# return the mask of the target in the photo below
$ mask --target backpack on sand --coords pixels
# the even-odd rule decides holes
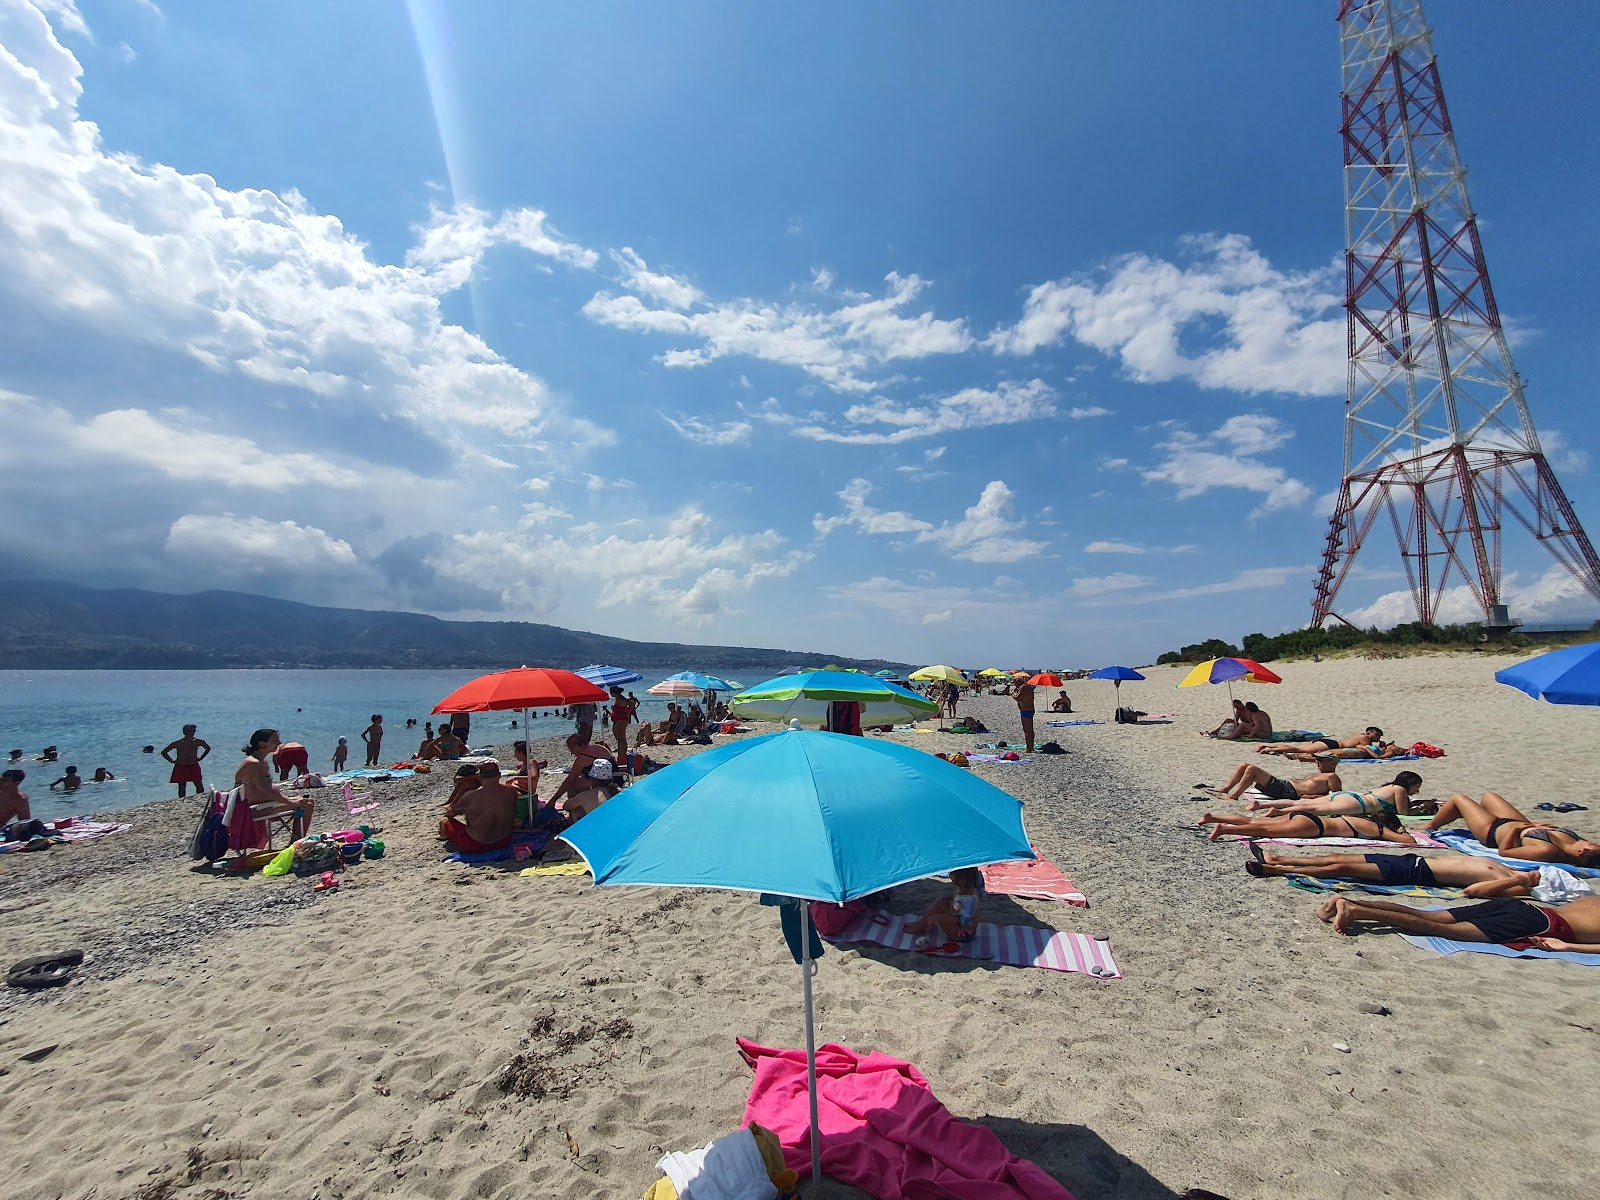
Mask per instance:
[[[219,799],[220,793],[207,793],[198,825],[190,843],[190,856],[194,859],[205,859],[210,862],[215,862],[223,858],[228,850],[228,832],[223,820],[223,806]]]

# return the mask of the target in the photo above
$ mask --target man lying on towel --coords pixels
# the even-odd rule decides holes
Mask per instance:
[[[1586,880],[1552,865],[1522,871],[1487,858],[1455,853],[1425,857],[1418,854],[1332,854],[1306,857],[1261,853],[1244,864],[1246,872],[1257,877],[1303,876],[1320,879],[1346,880],[1398,887],[1459,887],[1468,898],[1529,897],[1537,901],[1556,903],[1595,893]]]
[[[1255,747],[1258,754],[1285,755],[1314,754],[1320,751],[1330,751],[1355,748],[1381,742],[1383,737],[1383,729],[1370,725],[1363,732],[1340,738],[1324,736],[1300,742],[1283,742]]]
[[[1246,763],[1240,764],[1228,781],[1220,788],[1206,789],[1217,797],[1237,801],[1248,788],[1255,787],[1270,801],[1294,801],[1328,795],[1332,791],[1342,788],[1342,782],[1336,772],[1336,761],[1325,756],[1316,758],[1317,773],[1294,780],[1286,780],[1273,776],[1260,766]]]
[[[1453,941],[1523,945],[1545,950],[1600,954],[1600,895],[1580,898],[1557,909],[1526,900],[1497,898],[1466,906],[1430,911],[1399,904],[1332,896],[1319,906],[1315,914],[1341,934],[1353,934],[1361,924],[1386,926],[1407,934],[1437,937]]]
[[[494,762],[478,766],[478,786],[462,792],[455,800],[446,803],[438,834],[462,853],[477,854],[503,849],[512,843],[519,791],[500,782],[500,766]]]

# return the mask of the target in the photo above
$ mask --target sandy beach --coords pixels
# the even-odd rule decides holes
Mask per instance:
[[[133,809],[128,834],[0,861],[0,962],[75,946],[90,954],[73,985],[36,995],[0,990],[0,1118],[11,1133],[8,1197],[639,1197],[662,1151],[695,1147],[738,1126],[751,1080],[732,1039],[802,1045],[800,983],[772,911],[737,893],[593,887],[587,878],[521,878],[518,864],[446,864],[432,829],[449,773],[374,786],[387,856],[348,870],[337,893],[313,895],[310,880],[218,877],[195,871],[183,848],[196,810],[192,800]],[[975,770],[1021,798],[1034,844],[1088,895],[1089,909],[998,896],[985,901],[984,920],[1108,935],[1126,978],[1115,981],[867,948],[828,950],[816,976],[818,1038],[915,1062],[953,1115],[985,1124],[1082,1198],[1162,1198],[1199,1186],[1235,1198],[1591,1196],[1586,1148],[1600,1143],[1600,1082],[1595,1079],[1597,970],[1568,963],[1430,954],[1388,934],[1343,938],[1313,917],[1317,897],[1243,873],[1243,846],[1205,841],[1194,783],[1218,784],[1253,748],[1196,737],[1226,714],[1227,688],[1174,689],[1182,672],[1164,668],[1121,690],[1124,704],[1179,715],[1168,725],[1040,728],[1072,753]],[[1403,742],[1431,741],[1448,756],[1416,764],[1425,797],[1498,790],[1524,809],[1544,799],[1592,802],[1595,712],[1542,705],[1491,680],[1503,656],[1448,656],[1282,663],[1283,685],[1235,688],[1270,711],[1277,725],[1346,733],[1374,722]],[[1111,685],[1083,680],[1068,687],[1080,718],[1111,716]],[[964,701],[1003,739],[1019,736],[1009,698]],[[929,751],[966,749],[993,736],[888,734]],[[1365,788],[1391,779],[1396,767],[1352,765],[1344,779]],[[922,883],[896,893],[897,911],[919,909],[937,890]],[[1599,807],[1564,819],[1585,833],[1600,833]],[[827,1181],[810,1196],[863,1195]]]

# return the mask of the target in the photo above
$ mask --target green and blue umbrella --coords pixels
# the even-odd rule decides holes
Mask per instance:
[[[747,689],[732,698],[728,705],[734,714],[746,718],[785,721],[796,718],[803,722],[820,721],[828,715],[829,705],[837,700],[862,704],[861,723],[865,726],[891,724],[937,714],[940,706],[907,689],[866,674],[838,671],[809,671],[775,678]]]
[[[729,681],[700,672],[690,671],[684,671],[667,677],[670,680],[681,680],[693,683],[702,691],[722,691],[729,692],[737,690],[742,685],[735,681]]]

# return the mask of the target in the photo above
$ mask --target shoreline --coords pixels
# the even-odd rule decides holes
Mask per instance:
[[[800,1045],[799,981],[770,910],[734,892],[593,887],[587,878],[520,878],[512,864],[443,864],[429,815],[449,776],[443,773],[377,788],[387,856],[348,870],[339,892],[265,908],[272,892],[310,894],[309,880],[207,879],[177,859],[175,800],[150,806],[148,842],[108,838],[61,852],[102,862],[47,884],[41,862],[31,884],[0,860],[0,951],[14,958],[93,937],[130,943],[104,978],[93,955],[72,986],[0,1012],[0,1113],[28,1113],[32,1134],[15,1161],[22,1197],[120,1195],[171,1179],[174,1194],[280,1195],[318,1179],[326,1196],[639,1196],[662,1150],[690,1148],[737,1127],[751,1079],[731,1040]],[[1176,669],[1121,689],[1124,705],[1182,714],[1172,725],[1038,728],[1072,753],[973,770],[1023,799],[1030,838],[1088,897],[1090,908],[991,896],[982,919],[1108,934],[1126,978],[1114,981],[860,947],[827,949],[816,980],[817,1037],[914,1061],[955,1116],[988,1124],[1012,1152],[1033,1160],[1079,1196],[1167,1199],[1194,1185],[1233,1197],[1585,1195],[1582,1158],[1506,1154],[1548,1138],[1545,1096],[1563,1096],[1562,1139],[1579,1146],[1600,1135],[1593,1075],[1593,977],[1575,964],[1427,954],[1391,936],[1340,937],[1311,914],[1317,897],[1245,875],[1241,845],[1205,842],[1191,783],[1215,781],[1251,749],[1197,738],[1227,704],[1225,687],[1173,691]],[[1334,732],[1368,720],[1447,748],[1447,758],[1420,764],[1428,794],[1498,784],[1518,803],[1586,784],[1589,712],[1555,709],[1484,681],[1500,662],[1444,659],[1307,663],[1278,687],[1249,689],[1284,726],[1308,721]],[[1014,737],[1016,708],[1004,697],[967,701],[996,735],[892,734],[932,752]],[[520,1054],[545,1064],[545,1094],[500,1090],[506,1067]],[[1073,719],[1110,718],[1112,688],[1075,680]],[[920,908],[938,889],[919,882],[893,897],[897,912]],[[261,903],[260,924],[230,927],[231,906]],[[1485,1137],[1469,1116],[1494,1111],[1499,1132]],[[1351,770],[1363,787],[1389,776],[1373,765]],[[1585,831],[1600,828],[1600,811],[1568,818]],[[51,1044],[59,1048],[36,1064],[18,1056]],[[698,748],[654,748],[655,758],[679,758]],[[808,1195],[860,1196],[828,1183]],[[1403,1136],[1406,1155],[1372,1154]],[[174,925],[171,943],[140,943]]]

